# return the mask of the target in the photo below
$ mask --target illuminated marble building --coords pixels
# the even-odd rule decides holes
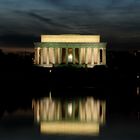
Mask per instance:
[[[34,100],[33,99],[32,104],[34,112],[34,118],[36,123],[37,121],[40,125],[40,131],[43,133],[62,133],[81,134],[87,134],[98,135],[99,133],[100,125],[101,125],[105,124],[106,108],[105,101],[97,100],[96,100],[92,97],[82,98],[71,100],[64,100],[64,101],[57,99],[53,99],[50,97],[46,97],[44,98],[36,101]]]
[[[106,43],[100,42],[100,36],[98,35],[71,35],[67,34],[69,35],[41,35],[41,42],[37,42],[33,44],[35,44],[35,54],[34,63],[40,66],[47,67],[51,67],[56,66],[62,64],[71,64],[85,66],[89,67],[93,67],[96,65],[106,65]]]

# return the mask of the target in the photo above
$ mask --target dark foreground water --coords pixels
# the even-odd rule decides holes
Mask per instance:
[[[101,129],[99,136],[92,136],[68,135],[55,135],[41,134],[39,130],[38,126],[33,123],[31,118],[27,118],[16,120],[11,119],[9,120],[4,120],[0,122],[0,140],[11,140],[9,139],[18,140],[29,140],[36,139],[34,140],[41,139],[39,140],[54,139],[93,139],[91,140],[96,139],[101,140],[99,139],[106,140],[120,140],[118,139],[127,140],[139,140],[140,138],[140,121],[135,118],[129,118],[126,116],[119,115],[115,115],[110,118],[111,119],[107,121],[105,126]]]
[[[31,109],[27,110],[21,110],[23,109],[15,110],[15,111],[11,113],[5,112],[2,117],[0,121],[0,140],[11,140],[9,139],[16,140],[35,140],[60,139],[70,139],[68,140],[75,139],[89,139],[94,140],[92,139],[103,140],[139,140],[140,138],[140,112],[132,107],[130,110],[128,109],[131,105],[131,102],[128,103],[127,98],[124,102],[124,104],[121,104],[117,99],[111,102],[109,104],[107,99],[106,110],[106,118],[105,123],[100,129],[99,135],[95,136],[89,135],[83,135],[77,134],[79,135],[74,135],[68,134],[70,135],[64,134],[43,134],[40,132],[39,125],[37,125],[34,121],[33,111]],[[125,103],[125,108],[124,106]],[[108,107],[111,106],[113,107]]]

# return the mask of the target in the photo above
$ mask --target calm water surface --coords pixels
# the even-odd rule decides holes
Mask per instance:
[[[42,140],[51,139],[104,139],[102,140],[109,139],[114,140],[123,139],[132,140],[130,139],[136,140],[140,140],[140,116],[139,109],[133,108],[136,106],[133,106],[134,102],[130,100],[118,97],[102,99],[95,97],[91,96],[68,98],[57,97],[50,96],[43,97],[38,99],[33,99],[31,102],[33,108],[29,108],[28,110],[18,109],[11,113],[5,112],[0,122],[0,140],[19,139],[24,139],[29,140],[33,139],[37,140],[38,139]],[[66,123],[68,122],[73,123],[73,122],[78,124],[82,122],[86,125],[87,124],[94,125],[94,123],[99,124],[99,131],[97,135],[86,133],[84,135],[81,133],[76,134],[71,131],[73,133],[63,133],[63,131],[59,133],[49,133],[41,132],[41,122],[45,122],[49,123],[56,122],[61,124],[62,122]],[[46,108],[49,107],[48,104],[51,105],[51,111]],[[39,110],[39,115],[37,114]]]

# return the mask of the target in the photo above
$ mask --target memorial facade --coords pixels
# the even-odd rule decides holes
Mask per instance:
[[[67,64],[65,65],[71,64],[85,66],[89,67],[93,67],[96,65],[106,65],[106,43],[102,42],[100,42],[100,36],[98,35],[71,35],[67,34],[69,35],[41,35],[41,42],[37,42],[33,44],[35,44],[35,52],[34,63],[40,66],[46,67],[50,67],[57,66],[61,64]]]

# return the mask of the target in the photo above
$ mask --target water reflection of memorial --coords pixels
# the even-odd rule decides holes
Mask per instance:
[[[76,134],[86,134],[97,135],[99,134],[100,126],[101,126],[106,123],[105,122],[105,116],[106,108],[105,101],[97,100],[96,101],[93,97],[81,98],[74,99],[68,100],[69,99],[64,100],[60,99],[54,99],[51,97],[45,97],[39,100],[33,100],[32,105],[33,103],[34,116],[35,122],[39,124],[41,133],[57,133]]]

